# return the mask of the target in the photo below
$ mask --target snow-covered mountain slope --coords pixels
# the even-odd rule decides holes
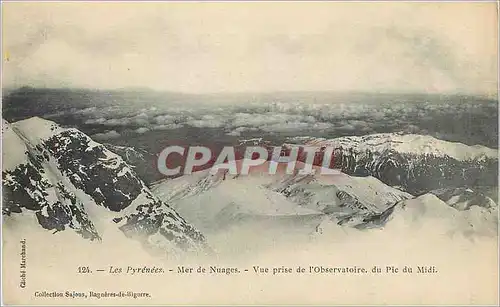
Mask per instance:
[[[343,173],[339,173],[331,177],[327,176],[303,175],[296,174],[287,176],[278,181],[271,183],[268,187],[286,196],[302,206],[311,206],[326,213],[338,211],[337,207],[341,207],[343,212],[349,208],[353,210],[365,210],[375,212],[382,212],[389,206],[401,200],[414,197],[408,193],[397,190],[384,184],[379,180],[371,176],[365,177],[354,177]]]
[[[361,229],[369,228],[370,224],[374,224],[385,231],[400,230],[405,229],[405,231],[427,233],[432,236],[437,237],[442,235],[451,236],[457,235],[467,237],[485,236],[490,237],[496,237],[498,234],[498,206],[489,198],[482,201],[478,199],[465,210],[454,205],[454,203],[447,203],[434,194],[428,193],[415,198],[401,201],[390,207],[380,215],[374,215],[369,218],[356,224],[354,228]],[[330,216],[318,226],[317,235],[327,235],[338,232],[338,221]]]
[[[498,236],[498,207],[488,208],[477,206],[473,206],[468,210],[462,211],[455,208],[451,207],[436,196],[432,194],[424,194],[414,199],[403,201],[394,206],[393,211],[385,227],[389,228],[394,227],[398,228],[404,226],[409,227],[417,231],[426,231],[426,229],[432,229],[435,236],[444,235],[452,236],[457,235],[469,236],[473,235],[494,236]]]
[[[301,175],[297,171],[292,174],[285,174],[286,164],[279,164],[277,175],[268,175],[267,170],[269,165],[267,161],[262,165],[250,168],[250,175],[232,175],[222,172],[211,174],[207,170],[155,183],[151,189],[156,196],[171,203],[175,209],[204,231],[217,250],[238,248],[238,253],[251,247],[257,249],[262,247],[271,248],[277,244],[299,244],[323,236],[327,236],[340,232],[374,229],[382,230],[400,220],[409,225],[398,225],[407,229],[430,223],[445,234],[458,232],[464,235],[493,235],[497,226],[496,217],[496,203],[489,197],[476,197],[468,203],[467,211],[460,211],[461,207],[445,201],[451,199],[446,193],[438,193],[443,200],[430,193],[416,198],[410,194],[389,186],[372,176],[355,177],[344,173],[336,173],[332,175],[310,174]],[[297,169],[303,168],[304,164],[298,161]],[[240,168],[241,161],[237,161],[237,168]],[[236,245],[227,246],[229,241]],[[445,225],[439,227],[441,220]],[[246,242],[243,247],[241,241]]]
[[[220,179],[218,175],[211,175],[206,171],[202,171],[205,175],[196,182],[200,184],[190,184],[185,182],[185,178],[181,177],[167,181],[152,188],[153,192],[157,195],[167,195],[161,191],[178,191],[178,193],[172,194],[169,200],[179,213],[185,216],[195,225],[205,231],[224,228],[232,223],[251,218],[256,219],[270,217],[285,217],[307,215],[320,215],[318,211],[298,206],[279,193],[274,192],[261,185],[263,181],[256,177],[244,177]]]
[[[283,167],[278,167],[277,175],[268,175],[265,170],[270,166],[267,162],[262,165],[251,169],[250,175],[226,175],[222,173],[210,174],[208,170],[197,172],[177,178],[157,182],[152,188],[153,193],[161,199],[170,202],[178,211],[206,233],[214,228],[222,228],[242,220],[267,218],[272,217],[278,222],[288,219],[304,219],[304,216],[317,217],[318,222],[324,214],[340,217],[344,222],[356,218],[362,219],[368,216],[380,214],[398,201],[414,197],[409,194],[388,186],[377,179],[372,177],[354,177],[341,173],[333,175],[302,175],[297,172],[293,174],[286,174]],[[303,166],[299,161],[298,167]]]
[[[349,136],[332,139],[312,138],[306,139],[308,145],[316,145],[318,146],[329,145],[337,147],[352,148],[358,151],[366,151],[368,150],[376,152],[391,151],[421,155],[430,155],[443,157],[447,156],[455,159],[464,161],[469,160],[479,160],[489,158],[497,158],[498,154],[497,150],[491,149],[481,145],[469,146],[461,143],[451,142],[440,140],[428,135],[407,134],[399,133],[381,133],[362,136]]]
[[[10,146],[3,146],[2,155],[2,171],[11,170],[15,169],[19,164],[25,164],[29,162],[28,157],[26,153],[27,149],[24,143],[15,132],[13,132],[8,122],[2,119],[2,137],[3,143]]]
[[[86,238],[106,240],[105,231],[112,225],[128,237],[138,240],[148,249],[161,253],[175,252],[183,250],[200,251],[207,247],[204,236],[166,204],[154,196],[132,169],[122,158],[76,129],[65,129],[52,122],[39,118],[32,118],[11,124],[4,122],[3,137],[3,160],[7,162],[2,169],[4,197],[4,220],[15,214],[34,214],[42,228],[59,230],[73,229]]]
[[[61,182],[53,179],[57,177],[52,168],[42,163],[44,159],[31,153],[29,144],[25,143],[7,122],[3,121],[2,129],[3,147],[2,157],[3,191],[3,203],[2,212],[4,216],[23,214],[28,220],[35,221],[45,229],[56,232],[69,228],[85,238],[92,240],[101,239],[94,225],[90,219],[81,201]]]
[[[390,186],[396,186],[412,194],[419,195],[440,188],[471,186],[498,186],[498,150],[492,149],[482,146],[472,146],[440,140],[430,136],[422,135],[395,133],[384,133],[361,136],[354,136],[331,139],[316,138],[310,137],[290,138],[285,147],[305,145],[318,147],[318,150],[327,146],[335,147],[334,158],[334,165],[345,173],[360,176],[372,175]]]
[[[473,206],[488,208],[492,208],[497,207],[497,197],[490,197],[486,195],[493,194],[489,191],[495,189],[491,187],[479,187],[467,188],[463,187],[461,188],[446,188],[430,191],[430,193],[436,195],[440,199],[445,202],[450,206],[455,208],[459,210],[469,210]]]

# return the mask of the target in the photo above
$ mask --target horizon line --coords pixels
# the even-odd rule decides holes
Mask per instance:
[[[323,94],[364,94],[387,95],[415,95],[438,96],[468,96],[480,98],[494,99],[499,100],[499,93],[492,94],[484,93],[460,92],[434,92],[418,91],[372,90],[374,91],[366,90],[270,90],[260,91],[256,90],[242,91],[224,91],[202,92],[189,92],[164,89],[157,89],[149,87],[135,86],[131,86],[111,88],[72,87],[56,87],[38,86],[25,85],[21,86],[2,86],[2,97],[5,91],[12,92],[24,89],[45,90],[85,91],[94,92],[139,92],[166,93],[190,96],[213,96],[236,95],[249,95],[290,94],[304,94],[308,93]]]

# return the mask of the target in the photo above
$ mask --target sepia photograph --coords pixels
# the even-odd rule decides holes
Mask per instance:
[[[223,306],[462,305],[499,305],[498,151],[498,1],[416,2],[372,1],[2,1],[2,144],[2,305],[45,306],[50,305]]]

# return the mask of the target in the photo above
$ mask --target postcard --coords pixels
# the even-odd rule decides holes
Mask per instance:
[[[29,306],[126,306],[189,306],[212,305],[236,306],[455,305],[499,305],[498,226],[498,6],[497,2],[287,1],[206,1],[101,2],[67,1],[27,2],[3,1],[2,10],[2,304]]]

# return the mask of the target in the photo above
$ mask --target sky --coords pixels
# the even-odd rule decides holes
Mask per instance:
[[[2,3],[2,20],[3,86],[72,87],[108,89],[130,87],[147,87],[151,89],[196,93],[232,92],[303,91],[341,91],[463,93],[497,96],[498,42],[497,9],[495,3],[453,2],[432,3],[290,2],[221,2],[199,3],[192,2],[106,3],[24,3]]]

